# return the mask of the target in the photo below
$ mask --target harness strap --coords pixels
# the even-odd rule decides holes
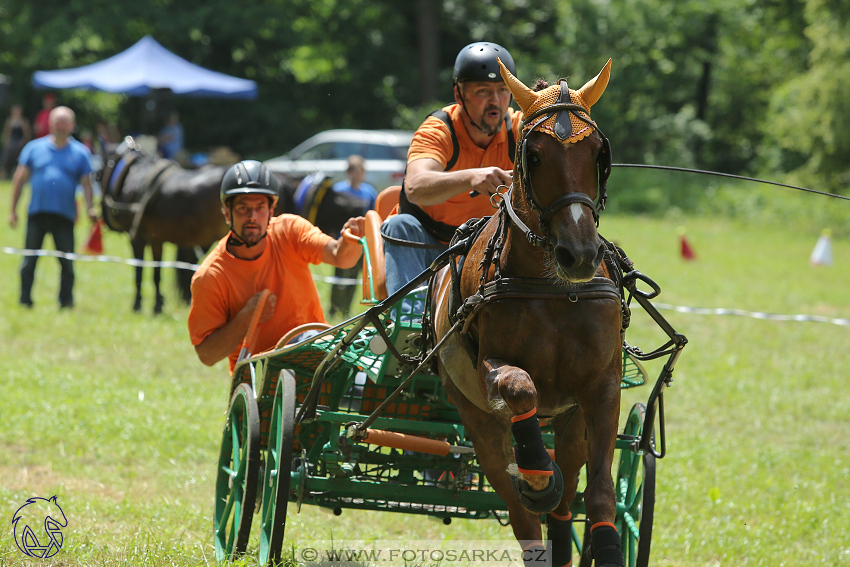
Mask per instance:
[[[129,231],[129,236],[132,241],[136,238],[142,217],[150,200],[158,193],[164,181],[161,178],[164,173],[174,167],[178,167],[176,163],[170,160],[161,160],[154,165],[152,173],[151,171],[146,179],[145,186],[149,188],[143,196],[135,213],[132,225]]]

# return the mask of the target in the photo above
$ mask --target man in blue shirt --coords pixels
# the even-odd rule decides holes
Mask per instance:
[[[374,209],[377,193],[376,189],[371,185],[363,181],[365,174],[365,159],[359,155],[351,155],[348,159],[347,175],[348,179],[335,183],[332,188],[335,193],[342,194],[348,197],[347,201],[358,206],[360,210],[350,212],[352,216],[364,216],[367,210]],[[329,311],[331,315],[339,311],[344,317],[348,316],[355,289],[354,285],[333,284],[331,294],[331,303]],[[339,278],[355,278],[359,275],[360,264],[350,269],[335,268],[335,276]]]
[[[51,232],[57,251],[72,253],[75,247],[74,226],[76,219],[76,187],[82,184],[89,219],[93,222],[97,219],[97,212],[93,207],[93,193],[90,179],[91,167],[91,153],[84,145],[71,136],[76,126],[74,113],[69,107],[59,106],[50,111],[49,121],[50,135],[30,141],[21,152],[13,179],[13,189],[9,224],[14,229],[18,224],[17,207],[25,182],[30,181],[32,194],[28,212],[25,245],[27,249],[34,250],[41,249],[45,235]],[[59,304],[63,308],[73,308],[73,290],[74,276],[72,260],[60,257],[61,274],[60,279]],[[20,304],[32,308],[31,290],[33,285],[37,256],[25,256],[21,268],[21,285]]]

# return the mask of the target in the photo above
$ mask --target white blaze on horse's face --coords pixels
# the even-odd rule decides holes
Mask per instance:
[[[570,206],[570,210],[572,217],[575,222],[579,222],[583,215],[584,214],[582,205],[578,203],[572,203]]]

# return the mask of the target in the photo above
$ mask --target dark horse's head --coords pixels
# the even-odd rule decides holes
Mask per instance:
[[[514,177],[522,191],[513,191],[512,200],[516,208],[533,211],[537,215],[529,215],[531,228],[526,235],[531,242],[548,250],[556,276],[571,283],[585,282],[593,278],[604,257],[605,247],[597,232],[599,212],[604,209],[606,196],[605,186],[611,163],[610,147],[607,140],[590,117],[590,108],[600,98],[608,83],[611,63],[610,59],[601,72],[577,91],[569,89],[565,80],[536,92],[527,87],[502,66],[502,75],[525,116],[518,148]],[[540,236],[532,231],[539,228]]]

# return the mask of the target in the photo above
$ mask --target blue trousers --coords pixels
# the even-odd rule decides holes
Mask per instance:
[[[441,246],[437,248],[419,248],[394,244],[384,239],[384,247],[387,293],[391,295],[424,271],[440,254],[448,248],[447,244],[442,243],[431,235],[414,216],[407,214],[400,214],[390,217],[382,224],[382,231],[389,236],[402,240]]]
[[[39,213],[28,217],[26,230],[25,245],[27,249],[36,250],[41,249],[47,232],[52,234],[56,250],[61,252],[72,253],[75,247],[74,230],[74,221],[60,215],[49,213]],[[59,258],[61,270],[60,277],[59,304],[63,307],[73,307],[73,295],[74,275],[73,264],[70,259]],[[32,305],[31,293],[34,281],[35,269],[38,256],[24,256],[20,270],[21,278],[21,288],[20,303],[26,305]]]

